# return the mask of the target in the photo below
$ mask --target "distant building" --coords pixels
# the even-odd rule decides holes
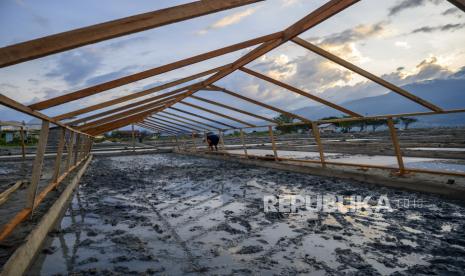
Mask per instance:
[[[336,128],[335,124],[331,123],[326,123],[328,124],[322,124],[318,126],[319,128],[320,133],[332,133],[336,132]]]

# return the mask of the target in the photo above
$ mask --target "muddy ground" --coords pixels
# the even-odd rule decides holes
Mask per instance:
[[[437,274],[460,275],[465,271],[465,206],[456,201],[447,200],[434,196],[391,189],[350,181],[281,171],[226,162],[169,154],[119,157],[100,157],[95,159],[82,179],[81,184],[58,229],[50,234],[45,246],[29,275],[66,275],[72,273],[79,275],[161,275],[197,274],[216,275],[293,275],[300,274],[323,275],[374,275],[383,274],[406,275]],[[370,213],[363,211],[353,213],[300,211],[293,214],[264,212],[263,196],[280,194],[325,195],[354,195],[379,197],[386,194],[393,212]]]

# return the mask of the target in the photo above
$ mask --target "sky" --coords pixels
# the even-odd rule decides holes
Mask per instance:
[[[269,0],[90,45],[0,69],[0,93],[24,104],[29,104],[172,62],[232,44],[285,29],[326,2],[321,0]],[[415,83],[460,76],[465,77],[465,34],[465,14],[445,0],[364,0],[298,36],[399,86]],[[0,47],[119,18],[190,2],[167,0],[152,1],[108,0],[94,1],[90,0],[74,1],[44,0],[40,1],[24,0],[0,0]],[[330,101],[340,104],[349,101],[383,94],[389,91],[370,81],[306,50],[292,42],[288,42],[251,63],[247,67]],[[232,62],[253,48],[249,48],[120,87],[83,99],[45,110],[45,114],[52,116],[136,92]],[[215,84],[243,95],[289,111],[305,107],[318,106],[318,103],[241,72],[235,72]],[[217,92],[199,91],[197,95],[270,117],[276,116],[276,113]],[[251,117],[189,99],[187,101],[242,119],[253,121]],[[0,120],[28,120],[25,116],[0,106]],[[189,111],[194,109],[183,105],[175,105]],[[446,97],[447,92],[437,91]],[[201,115],[207,114],[196,110]]]

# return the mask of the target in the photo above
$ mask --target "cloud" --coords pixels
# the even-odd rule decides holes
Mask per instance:
[[[202,35],[206,34],[209,30],[223,28],[238,23],[245,18],[255,13],[258,8],[259,7],[254,7],[252,8],[248,8],[242,11],[237,12],[230,15],[226,16],[215,22],[211,25],[206,28],[201,30],[197,32],[197,34]]]
[[[389,23],[386,21],[382,21],[374,24],[362,24],[357,26],[353,28],[347,29],[341,32],[328,35],[318,39],[312,38],[308,39],[315,41],[320,45],[325,45],[329,46],[334,45],[339,45],[366,39],[370,37],[379,36],[383,35],[386,31],[386,27]]]
[[[90,49],[82,49],[63,53],[59,57],[55,68],[46,74],[47,78],[48,77],[62,78],[66,83],[72,86],[78,84],[90,76],[96,71],[101,64],[102,58],[97,52]]]
[[[395,5],[390,8],[389,9],[389,16],[393,16],[398,14],[403,11],[409,9],[414,8],[425,5],[428,3],[438,4],[442,1],[438,0],[402,0]]]
[[[139,67],[135,66],[126,66],[120,70],[111,72],[109,73],[99,75],[90,78],[85,81],[85,86],[91,86],[109,81],[129,75],[133,73]]]
[[[452,32],[463,28],[465,27],[465,23],[459,23],[455,24],[450,24],[435,26],[426,26],[419,28],[416,29],[411,32],[412,34],[419,33],[430,33],[434,32],[439,31],[445,32],[450,31]]]
[[[408,42],[402,41],[396,41],[394,45],[397,47],[406,49],[410,49],[411,47]]]

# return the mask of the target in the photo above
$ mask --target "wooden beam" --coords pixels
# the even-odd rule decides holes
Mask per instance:
[[[272,126],[268,126],[269,134],[271,140],[272,146],[272,148],[274,156],[275,161],[278,161],[278,155],[275,141],[274,137],[273,130]]]
[[[178,103],[180,103],[197,109],[213,114],[230,120],[240,123],[244,125],[251,126],[251,127],[255,126],[255,125],[230,116],[225,114],[214,111],[197,105],[183,101],[182,101]]]
[[[77,127],[79,130],[84,131],[93,127],[125,117],[138,113],[145,110],[154,108],[162,106],[167,103],[162,101],[158,101],[140,106],[132,109],[127,110],[123,112],[117,113],[88,123]]]
[[[139,126],[150,130],[153,131],[160,133],[161,132],[166,132],[172,134],[176,134],[177,132],[166,130],[164,130],[160,128],[156,128],[152,126],[148,126],[148,125],[141,123],[137,123],[139,124],[135,124]]]
[[[156,116],[164,118],[171,120],[172,120],[185,124],[190,125],[190,126],[204,130],[210,130],[206,128],[205,127],[193,124],[177,118],[175,118],[158,113],[157,112]]]
[[[387,119],[388,126],[390,133],[391,138],[396,156],[397,162],[398,162],[399,174],[401,175],[405,173],[405,169],[403,160],[402,155],[402,153],[398,139],[396,129],[393,121],[391,117]]]
[[[166,93],[162,95],[165,96],[168,94],[174,94],[174,95],[167,97],[160,97],[158,96],[163,96],[161,95],[153,97],[133,103],[109,110],[85,117],[67,123],[67,124],[72,125],[74,125],[83,122],[87,122],[97,118],[112,114],[121,111],[127,110],[127,109],[141,105],[145,103],[148,103],[161,98],[163,99],[157,102],[163,103],[167,102],[176,98],[180,95],[176,94],[185,90],[184,87],[168,93]]]
[[[205,102],[214,105],[240,113],[256,118],[273,123],[278,123],[277,121],[258,115],[252,113],[247,111],[232,107],[232,106],[225,105],[218,102],[207,99],[200,97],[192,95],[189,97],[203,102]]]
[[[67,150],[68,148],[67,154],[66,167],[66,171],[70,171],[69,170],[71,166],[72,156],[74,144],[75,134],[74,132],[70,131],[69,134],[69,140]]]
[[[214,120],[210,118],[199,115],[194,113],[177,108],[171,106],[171,107],[168,108],[185,114],[186,114],[199,118],[215,123],[219,125],[222,125],[227,127],[234,128],[234,126],[229,125],[219,121]],[[165,112],[167,111],[162,111]]]
[[[62,156],[64,147],[66,130],[67,129],[61,128],[59,130],[59,139],[57,148],[57,152],[55,160],[54,168],[54,172],[52,178],[52,182],[57,182],[60,172],[61,165],[62,161]]]
[[[122,97],[110,100],[70,112],[56,116],[54,119],[61,120],[69,118],[93,111],[124,102],[141,97],[170,88],[195,79],[206,76],[218,71],[221,68],[223,68],[223,66],[205,71],[174,81],[145,90],[127,95]],[[151,99],[155,99],[169,95],[173,95],[172,91],[164,94],[155,96]],[[195,85],[194,84],[183,87],[186,89]]]
[[[364,77],[402,96],[427,108],[434,111],[439,112],[443,111],[442,109],[427,101],[410,93],[403,89],[373,74],[343,59],[338,57],[311,43],[307,41],[297,37],[292,40],[293,42],[309,50],[342,66],[347,69],[359,74]]]
[[[248,74],[256,77],[271,83],[308,98],[337,110],[347,114],[354,117],[363,117],[363,116],[345,108],[338,105],[325,100],[321,98],[301,90],[285,83],[279,81],[267,76],[247,68],[243,67],[238,69]]]
[[[26,156],[25,145],[24,139],[25,139],[24,131],[24,127],[22,126],[21,125],[20,130],[21,147],[21,151],[23,160],[25,160]]]
[[[160,115],[160,113],[169,115],[175,117],[179,118],[196,123],[212,129],[217,129],[219,128],[209,124],[207,124],[203,122],[198,121],[191,118],[190,118],[176,114],[165,111],[161,112],[159,112],[158,115]]]
[[[261,1],[259,0],[203,0],[150,12],[136,15],[81,28],[36,39],[0,48],[0,68],[72,49],[86,45],[151,29],[205,15]]]
[[[212,88],[216,91],[220,91],[232,96],[243,100],[265,108],[279,113],[284,114],[290,117],[296,118],[302,121],[303,122],[307,122],[311,123],[312,122],[308,119],[293,113],[285,111],[276,107],[255,100],[241,95],[233,92],[224,88],[215,85],[211,85]]]
[[[79,131],[62,123],[57,120],[53,119],[42,113],[34,110],[17,102],[10,98],[9,98],[2,94],[0,94],[0,104],[1,104],[8,107],[31,116],[42,120],[45,120],[56,125],[63,127],[72,131],[79,132]]]
[[[46,147],[48,139],[49,129],[49,121],[45,120],[42,120],[42,124],[38,143],[35,157],[32,170],[31,181],[28,188],[27,194],[26,209],[33,210],[39,182],[41,177],[42,172],[43,162]]]
[[[168,129],[174,130],[180,132],[186,133],[190,133],[192,131],[189,129],[183,129],[183,128],[171,125],[158,121],[149,118],[145,118],[144,122],[150,125],[161,126]]]
[[[240,134],[241,142],[243,146],[244,153],[246,158],[248,158],[248,154],[245,140],[244,133],[243,129],[240,129]]]
[[[168,128],[160,125],[156,125],[152,123],[149,123],[145,121],[144,121],[140,123],[151,127],[154,128],[158,129],[162,131],[174,133],[180,133],[180,131],[171,129]]]
[[[311,124],[312,130],[312,132],[316,142],[320,158],[320,161],[323,168],[326,168],[325,158],[324,153],[323,146],[321,140],[318,124],[314,122]]]
[[[134,124],[131,124],[131,128],[132,132],[131,131],[132,137],[132,147],[134,153],[135,151],[135,135],[134,128]]]
[[[41,110],[72,101],[100,93],[104,91],[124,85],[151,77],[203,61],[253,46],[280,37],[281,33],[272,34],[249,40],[239,43],[201,54],[181,60],[134,74],[110,81],[86,88],[70,93],[30,105],[31,109]]]
[[[202,131],[198,129],[191,126],[181,124],[177,123],[164,119],[157,117],[153,117],[158,115],[156,114],[150,116],[145,120],[154,119],[152,120],[157,120],[157,122],[161,121],[171,125],[175,125],[184,128],[189,129],[191,131],[195,131],[199,132]]]

